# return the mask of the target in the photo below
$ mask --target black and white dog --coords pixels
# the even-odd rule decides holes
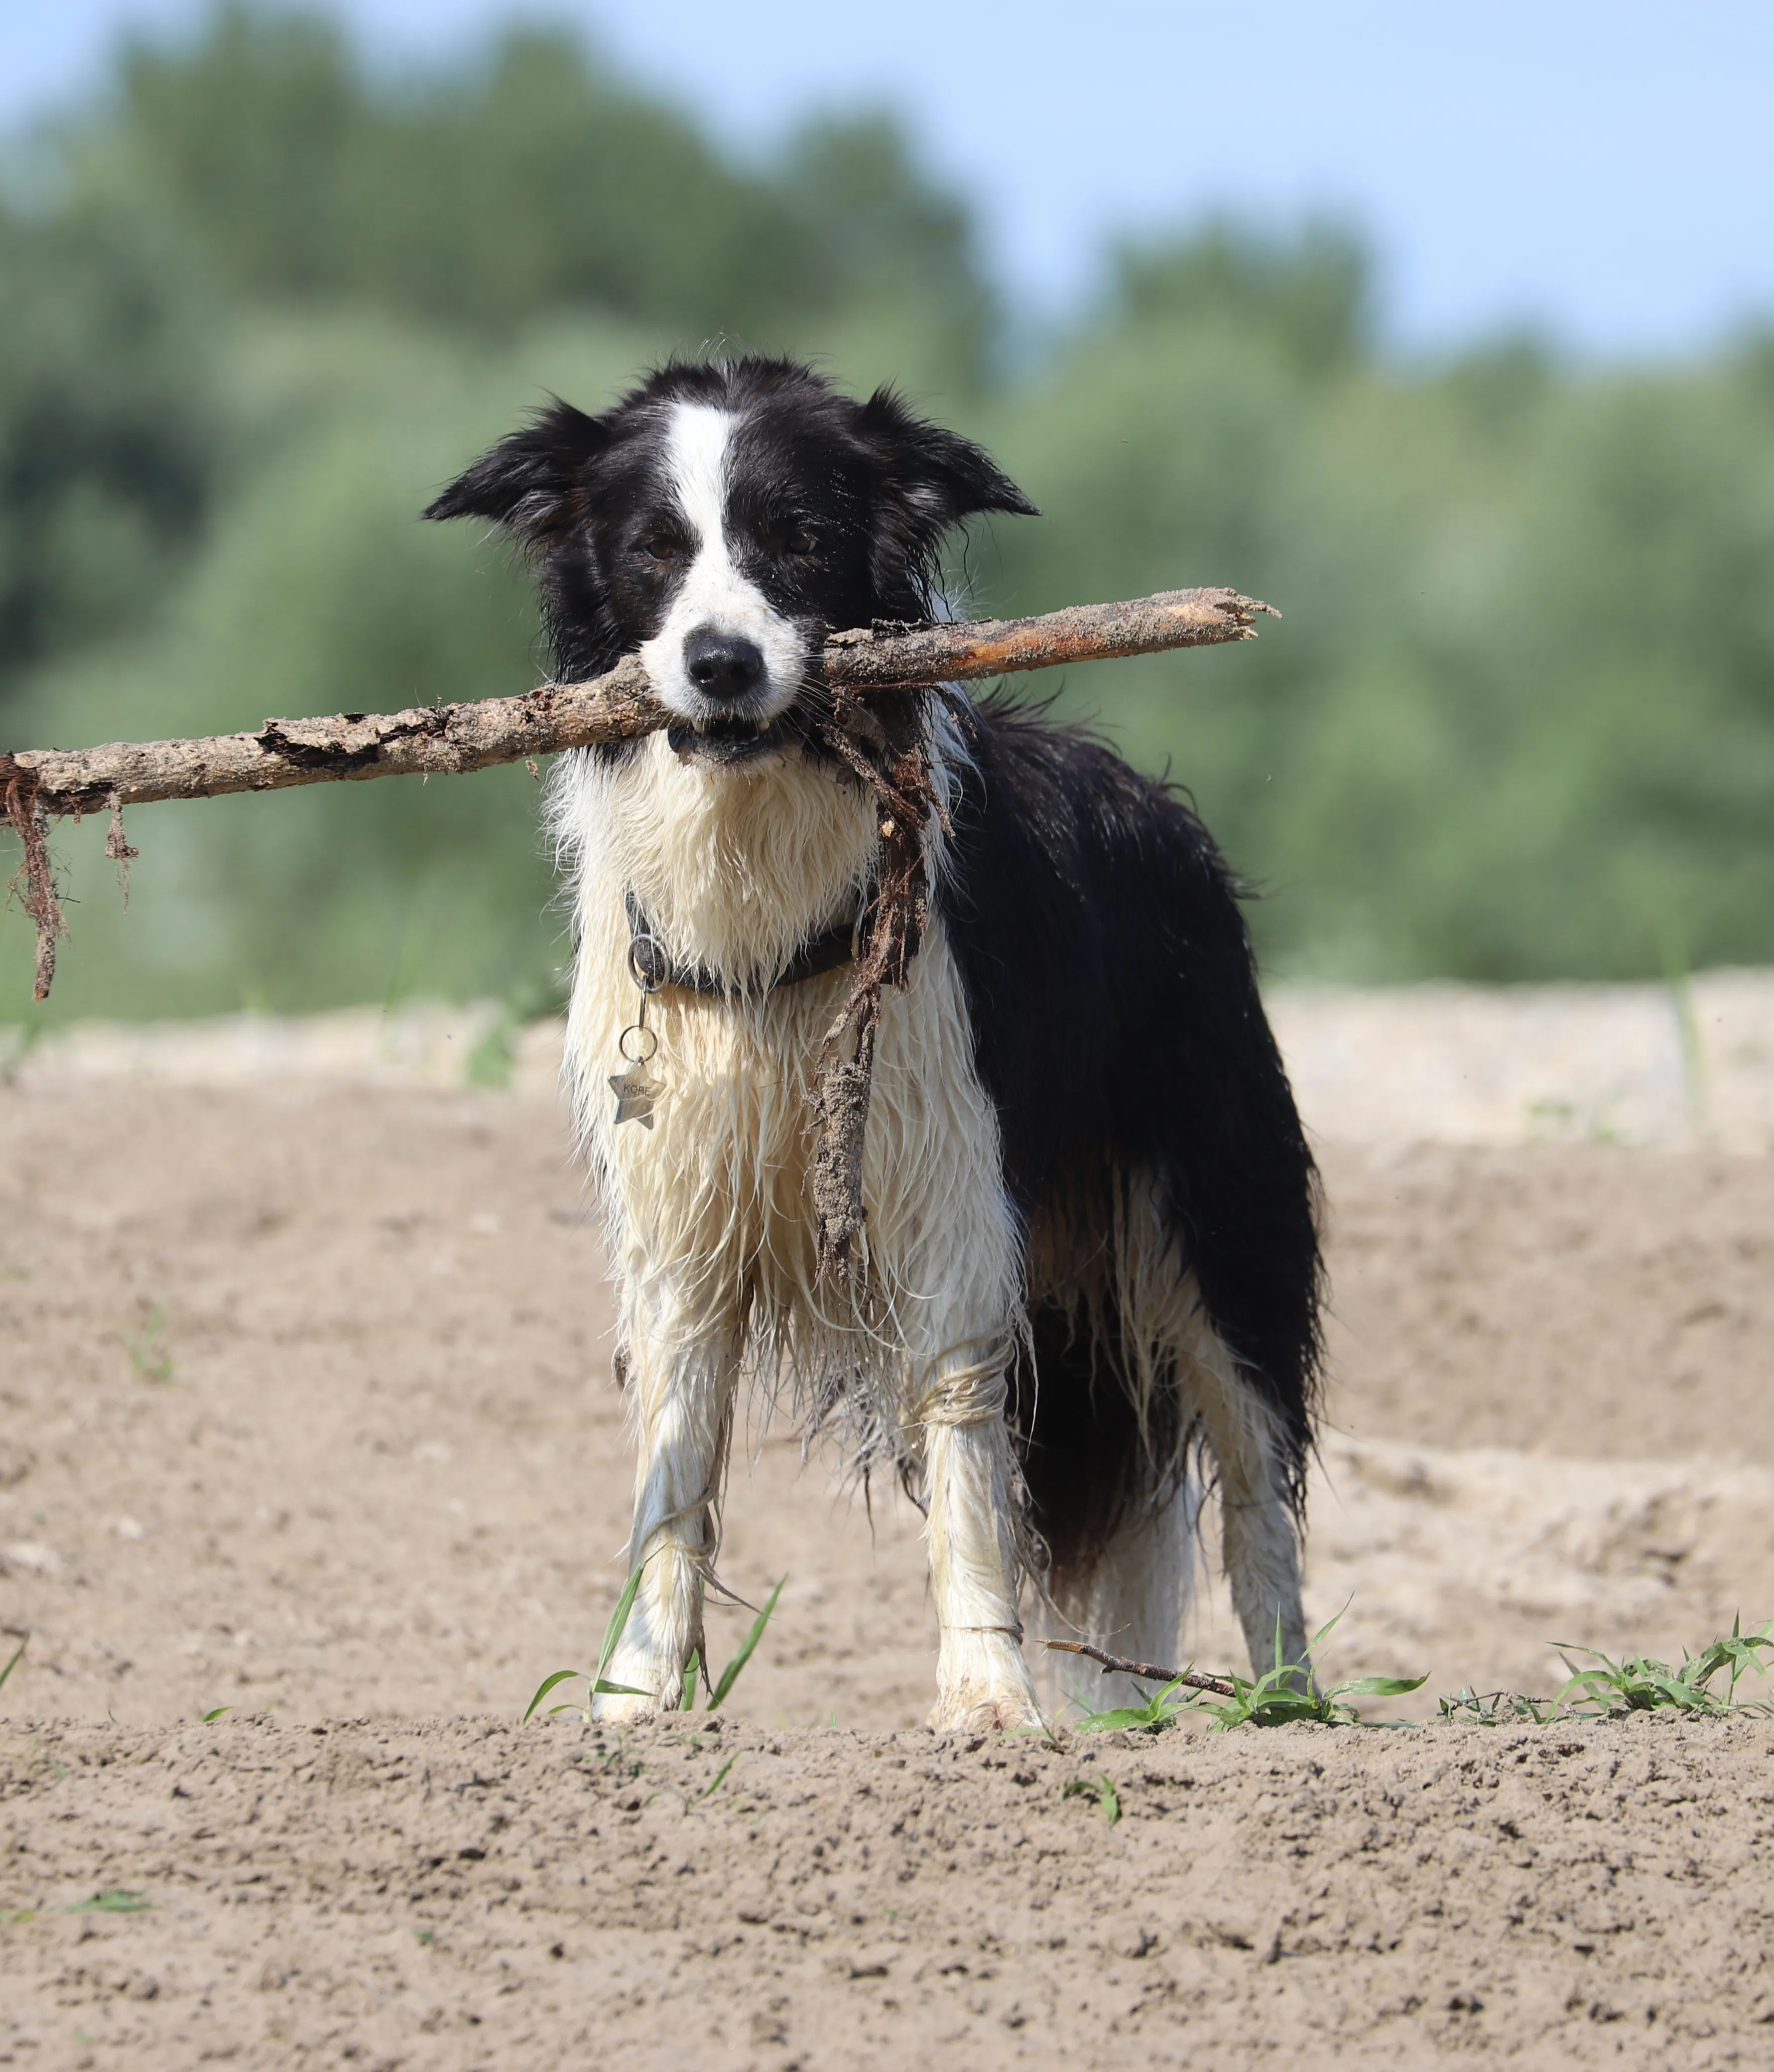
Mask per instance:
[[[996,703],[930,693],[922,724],[949,824],[926,843],[931,919],[905,989],[885,997],[864,1168],[865,1268],[841,1293],[817,1279],[811,1194],[815,1060],[851,979],[844,964],[877,854],[874,802],[810,726],[809,666],[829,630],[930,616],[938,548],[971,516],[1034,508],[978,447],[913,415],[890,392],[856,403],[795,362],[670,364],[597,417],[558,402],[473,464],[425,513],[497,520],[533,555],[558,676],[585,679],[638,652],[675,724],[628,746],[563,757],[551,783],[553,824],[573,878],[577,928],[566,1067],[621,1271],[618,1351],[639,1442],[630,1561],[646,1568],[612,1679],[655,1696],[599,1701],[614,1715],[674,1708],[701,1625],[741,1380],[785,1386],[808,1429],[840,1419],[861,1466],[891,1463],[924,1507],[940,1640],[933,1725],[1025,1727],[1037,1717],[1019,1610],[1025,1580],[1070,1630],[1121,1652],[1161,1659],[1175,1644],[1205,1480],[1218,1481],[1232,1597],[1255,1659],[1304,1659],[1298,1537],[1319,1348],[1315,1172],[1258,993],[1233,878],[1200,822],[1179,799],[1086,737]],[[636,936],[666,974],[637,1038]]]

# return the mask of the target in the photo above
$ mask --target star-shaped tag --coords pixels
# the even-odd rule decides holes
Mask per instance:
[[[610,1075],[607,1083],[618,1098],[614,1122],[618,1125],[630,1120],[639,1121],[651,1130],[653,1125],[653,1111],[660,1094],[664,1091],[663,1083],[649,1077],[644,1064],[636,1063],[622,1075]]]

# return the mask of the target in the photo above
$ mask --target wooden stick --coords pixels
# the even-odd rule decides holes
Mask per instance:
[[[1103,1673],[1122,1672],[1168,1686],[1179,1685],[1231,1698],[1237,1696],[1235,1687],[1227,1680],[1191,1671],[1177,1671],[1111,1655],[1087,1644],[1049,1639],[1044,1643],[1049,1649],[1073,1653],[1091,1659],[1102,1665]]]
[[[26,750],[0,754],[0,792],[53,816],[77,816],[148,803],[399,775],[461,774],[567,749],[629,740],[667,724],[637,657],[626,657],[604,676],[581,684],[549,684],[521,696],[414,709],[386,715],[349,713],[303,720],[269,720],[260,730],[199,739],[113,744],[84,750]],[[1172,591],[1131,602],[1078,606],[1037,618],[841,632],[827,639],[816,675],[827,689],[873,693],[1255,637],[1254,617],[1273,608],[1223,589]]]
[[[46,838],[50,817],[109,812],[109,852],[121,865],[133,854],[122,832],[125,806],[401,775],[461,774],[566,750],[633,739],[668,725],[672,717],[657,702],[639,657],[627,656],[603,676],[582,683],[549,684],[521,696],[417,708],[385,715],[347,713],[305,720],[269,720],[257,731],[200,738],[111,744],[84,750],[0,750],[0,815],[19,838],[23,857],[10,886],[37,929],[36,999],[47,997],[64,925]],[[864,709],[869,698],[937,684],[1255,637],[1255,617],[1274,608],[1226,589],[1194,589],[1015,620],[859,629],[829,636],[812,679],[835,695],[830,723],[845,731],[880,732]]]

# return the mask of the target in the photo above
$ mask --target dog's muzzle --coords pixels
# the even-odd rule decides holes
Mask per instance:
[[[756,642],[741,635],[703,627],[687,636],[684,652],[684,672],[704,708],[697,719],[674,722],[667,730],[668,745],[681,761],[727,766],[757,760],[785,747],[790,737],[786,711],[774,712],[766,656]]]

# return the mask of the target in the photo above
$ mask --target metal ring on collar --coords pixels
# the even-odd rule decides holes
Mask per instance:
[[[650,1062],[656,1054],[659,1046],[658,1033],[641,1024],[634,1024],[625,1028],[618,1038],[618,1050],[624,1061],[633,1065],[641,1065]],[[646,1039],[646,1048],[638,1048],[636,1053],[630,1053],[626,1046],[630,1036]]]
[[[669,953],[656,937],[645,931],[631,934],[628,952],[628,960],[631,974],[643,993],[653,994],[661,990],[671,976],[671,963]]]

